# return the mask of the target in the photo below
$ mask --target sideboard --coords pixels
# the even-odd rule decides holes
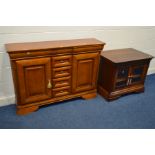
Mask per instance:
[[[13,78],[16,97],[17,110],[17,114],[26,114],[30,112],[36,111],[40,106],[62,101],[73,98],[80,97],[87,99],[96,97],[97,89],[97,84],[100,55],[105,43],[93,38],[89,38],[87,39],[78,39],[70,40],[50,41],[38,42],[16,43],[12,43],[6,44],[6,49],[9,55],[11,64]]]

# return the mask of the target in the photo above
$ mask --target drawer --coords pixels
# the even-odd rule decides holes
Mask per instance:
[[[68,76],[72,75],[71,74],[71,66],[66,66],[68,67],[54,68],[53,71],[53,78],[58,78]]]
[[[72,53],[72,49],[70,48],[64,48],[62,49],[54,49],[46,50],[40,51],[42,50],[34,51],[27,51],[21,52],[21,51],[13,53],[10,53],[10,57],[11,59],[22,58],[26,58],[40,56],[52,56],[59,53],[61,54],[64,53],[62,54],[69,53],[69,54]]]
[[[64,87],[65,86],[69,86],[71,83],[71,77],[69,76],[70,77],[65,77],[61,78],[53,79],[53,88]]]
[[[53,57],[52,61],[53,67],[59,67],[68,66],[72,64],[72,56],[70,55],[66,55],[68,56],[61,56]]]
[[[70,94],[71,91],[70,86],[66,86],[68,87],[64,87],[53,89],[53,97],[57,97],[66,95]]]

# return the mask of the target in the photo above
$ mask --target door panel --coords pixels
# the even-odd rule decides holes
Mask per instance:
[[[140,66],[136,65],[138,66],[131,66],[130,81],[130,85],[137,84],[143,82],[144,67],[144,64],[143,66],[139,65]]]
[[[129,67],[121,67],[123,68],[119,68],[117,74],[117,79],[122,78],[128,78],[129,71]]]
[[[127,86],[128,84],[128,77],[130,73],[129,72],[129,67],[127,66],[122,66],[124,67],[120,66],[122,67],[119,66],[117,70],[117,74],[115,82],[115,89],[121,89]]]
[[[17,67],[17,73],[19,78],[18,81],[19,86],[20,98],[21,99],[19,104],[25,104],[31,102],[35,102],[51,98],[52,96],[51,92],[51,88],[47,88],[47,87],[51,80],[51,59],[49,58],[39,58],[41,59],[36,59],[22,60],[16,61]]]
[[[94,89],[96,88],[96,84],[98,69],[99,58],[99,54],[97,53],[91,53],[89,54],[84,54],[74,55],[73,58],[73,86],[72,90],[75,94],[75,92],[80,92],[88,90]]]

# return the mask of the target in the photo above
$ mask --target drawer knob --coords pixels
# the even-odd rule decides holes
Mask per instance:
[[[29,55],[32,53],[28,52],[25,54]]]
[[[48,89],[52,88],[51,80],[48,80],[48,83],[47,88],[50,88]]]
[[[60,93],[63,93],[65,91],[60,91]]]
[[[59,61],[62,63],[64,63],[64,60]]]

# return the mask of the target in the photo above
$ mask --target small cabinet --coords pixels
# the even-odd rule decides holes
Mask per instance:
[[[87,54],[83,54],[75,55],[73,57],[73,89],[72,89],[74,93],[77,92],[82,92],[88,90],[95,89],[96,87],[96,83],[98,70],[99,58],[99,53],[91,53]]]
[[[125,87],[128,85],[129,67],[122,67],[118,68],[116,75],[117,73],[116,79],[115,88],[117,89]]]
[[[98,83],[98,90],[99,94],[100,94],[108,100],[112,100],[117,98],[121,96],[122,95],[133,92],[143,92],[144,90],[144,85],[145,79],[150,62],[153,57],[152,56],[139,51],[131,48],[127,49],[122,49],[105,51],[101,53],[100,66],[99,76]]]
[[[20,98],[19,104],[23,104],[35,102],[42,100],[48,99],[52,97],[51,86],[52,88],[51,81],[52,77],[51,76],[51,59],[49,58],[41,58],[37,59],[21,60],[16,61],[17,68],[18,84],[19,88]]]

